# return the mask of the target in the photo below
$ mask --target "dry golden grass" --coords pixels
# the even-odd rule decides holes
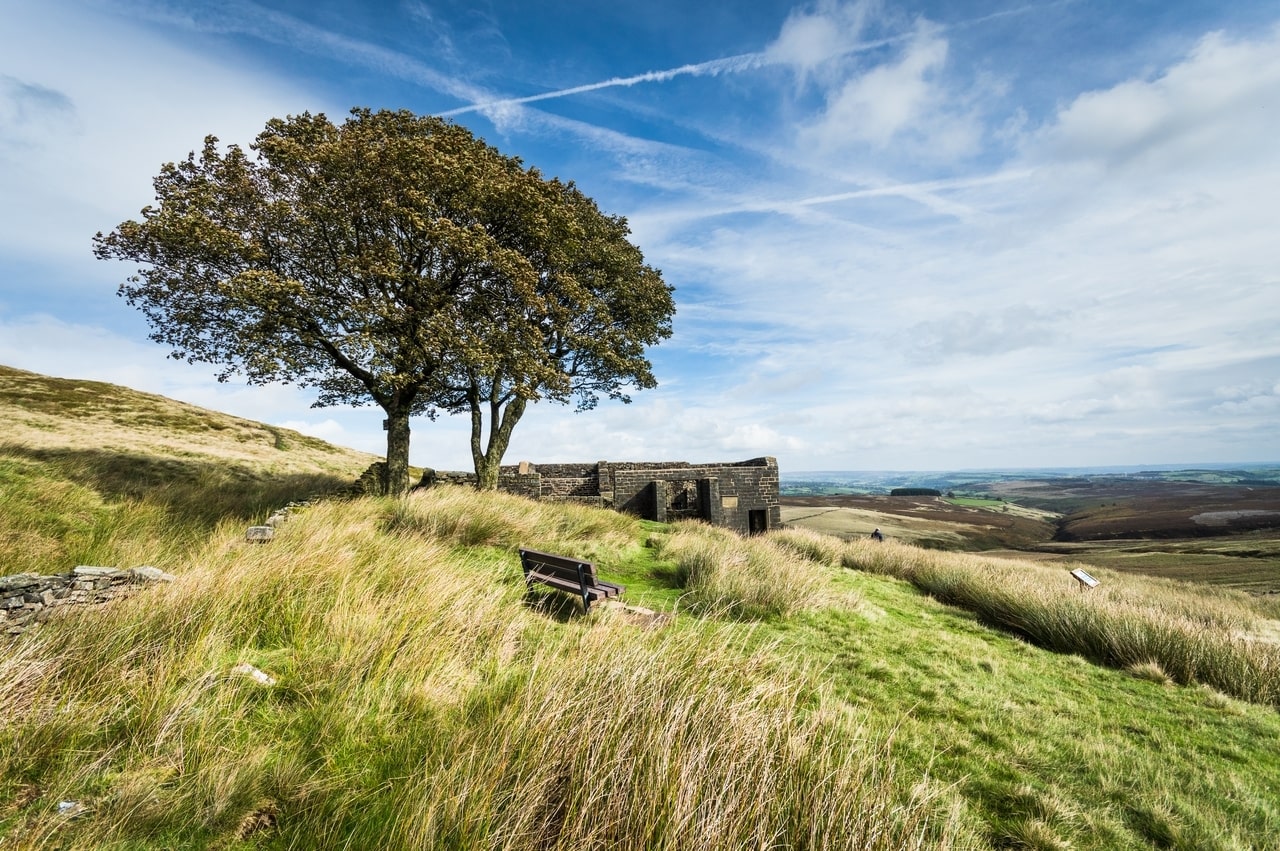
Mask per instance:
[[[278,473],[325,472],[354,477],[377,458],[366,453],[334,446],[291,430],[270,426],[107,383],[54,378],[0,366],[0,417],[6,424],[3,442],[12,450],[20,446],[28,456],[50,457],[60,451],[98,450],[118,454],[237,464]]]
[[[820,564],[807,553],[797,553],[793,547],[781,545],[773,536],[743,539],[734,532],[698,522],[676,524],[671,534],[653,536],[657,557],[675,564],[676,581],[685,591],[684,604],[699,612],[713,612],[746,620],[785,617],[800,611],[828,604],[830,600],[826,588],[834,563]]]
[[[673,620],[660,629],[639,629],[607,609],[563,621],[529,603],[510,543],[551,520],[558,510],[507,497],[442,488],[406,499],[321,503],[291,518],[268,546],[247,545],[238,526],[223,524],[204,546],[169,566],[179,579],[146,595],[48,625],[0,663],[0,770],[17,794],[33,783],[40,790],[8,814],[7,848],[198,847],[259,839],[275,847],[479,848],[530,849],[948,848],[954,839],[947,793],[924,778],[895,776],[890,734],[829,705],[819,673],[798,667],[748,627],[704,619]],[[550,534],[565,547],[584,546],[615,521],[637,534],[636,520],[591,511],[554,524]],[[491,559],[458,543],[475,533],[462,520],[478,513]],[[68,821],[49,802],[77,800],[92,816]],[[268,686],[235,672],[249,664],[274,678]]]

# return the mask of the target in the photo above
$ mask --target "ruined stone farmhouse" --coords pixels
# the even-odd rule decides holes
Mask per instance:
[[[683,519],[699,519],[746,534],[755,534],[781,526],[778,465],[774,457],[763,457],[740,462],[697,464],[686,462],[609,462],[537,464],[525,462],[500,468],[499,489],[537,499],[581,501],[630,513],[645,519],[667,522]],[[467,473],[434,473],[434,480],[464,482],[475,478]]]

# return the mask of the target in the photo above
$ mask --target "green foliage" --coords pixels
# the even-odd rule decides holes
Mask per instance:
[[[94,240],[97,257],[144,264],[118,291],[148,318],[154,340],[171,347],[173,357],[220,366],[219,380],[242,373],[250,383],[291,381],[317,389],[317,405],[376,403],[388,414],[388,476],[393,492],[407,487],[409,416],[443,410],[471,412],[477,473],[487,483],[528,400],[576,398],[589,408],[599,392],[624,399],[623,387],[654,385],[644,347],[670,335],[671,291],[628,241],[625,220],[604,215],[571,184],[548,180],[446,120],[398,112],[356,109],[342,126],[310,113],[269,121],[253,145],[254,159],[234,144],[222,151],[213,135],[183,162],[166,164],[154,182],[156,205]],[[485,414],[493,418],[489,449],[478,449]]]

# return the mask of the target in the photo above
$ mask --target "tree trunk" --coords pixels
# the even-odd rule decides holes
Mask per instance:
[[[387,471],[386,494],[396,496],[402,496],[407,492],[409,484],[409,453],[410,441],[409,408],[387,410],[387,448],[386,461]]]
[[[478,490],[493,490],[497,488],[500,466],[515,426],[522,416],[527,403],[525,399],[517,396],[509,401],[504,409],[500,401],[490,400],[490,433],[487,446],[481,450],[484,418],[479,392],[469,394],[471,405],[472,424],[471,443]]]

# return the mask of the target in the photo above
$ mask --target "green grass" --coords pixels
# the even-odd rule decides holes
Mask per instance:
[[[1004,500],[975,497],[950,497],[943,501],[953,505],[972,507],[986,508],[994,510],[999,510],[1007,504]]]
[[[1103,585],[1082,595],[1062,565],[991,559],[789,529],[746,540],[700,524],[655,524],[600,510],[441,487],[403,499],[328,500],[292,514],[269,545],[245,544],[243,526],[293,495],[330,462],[263,445],[291,459],[278,467],[211,463],[208,455],[71,446],[8,445],[0,457],[0,556],[8,566],[156,564],[178,579],[105,607],[68,614],[0,645],[0,849],[376,849],[1107,848],[1243,849],[1280,847],[1280,701],[1280,601],[1091,567]],[[628,609],[599,605],[585,618],[571,596],[524,586],[515,549],[523,545],[593,559],[605,578],[626,584]],[[275,678],[269,686],[234,672],[250,664]],[[83,813],[71,819],[57,808],[73,800]]]
[[[1169,687],[1133,673],[1100,668],[1077,655],[1047,653],[1015,637],[989,629],[975,616],[939,603],[922,605],[913,588],[852,574],[846,579],[863,598],[863,618],[828,612],[802,619],[787,632],[806,645],[805,657],[826,656],[833,689],[872,717],[897,718],[897,758],[913,766],[929,765],[936,782],[952,783],[983,840],[992,847],[1079,848],[1177,847],[1198,848],[1264,847],[1280,837],[1280,808],[1268,789],[1280,779],[1280,759],[1261,739],[1279,727],[1273,711],[1245,704],[1201,687]],[[1176,813],[1185,835],[1176,844],[1162,844],[1157,824],[1143,824],[1138,814],[1163,808]]]
[[[348,482],[326,472],[263,475],[244,465],[193,460],[162,459],[97,451],[29,450],[0,443],[0,544],[4,574],[65,572],[80,564],[129,567],[169,560],[204,542],[216,524],[230,519],[247,525],[264,520],[270,512],[294,500],[337,490]]]
[[[889,848],[1250,848],[1280,840],[1278,713],[1178,677],[1154,658],[1118,668],[1095,664],[1078,652],[1050,652],[908,583],[947,568],[1009,584],[994,564],[890,543],[869,547],[794,529],[747,541],[695,523],[658,527],[604,511],[440,488],[408,499],[324,503],[296,514],[269,546],[244,545],[239,524],[219,524],[205,542],[163,564],[180,580],[108,609],[53,623],[7,647],[0,673],[0,840],[15,848],[315,847],[608,848],[874,847]],[[628,583],[627,599],[659,609],[646,617],[604,608],[584,619],[567,595],[525,591],[514,551],[521,544],[596,558],[605,577]],[[1147,610],[1198,616],[1203,632],[1224,636],[1267,624],[1230,594],[1191,610],[1176,586],[1136,582],[1118,600],[1135,620]],[[759,606],[744,580],[702,590],[680,558],[719,555],[741,566],[773,557],[806,592],[785,605]],[[267,688],[230,672],[246,662],[278,680]],[[92,812],[69,821],[55,810],[61,800],[81,801]],[[865,570],[838,567],[860,558]]]
[[[510,524],[485,523],[494,539],[529,535],[527,524],[550,531],[528,543],[592,546],[600,524],[617,526],[617,516],[596,511],[562,522],[559,510],[496,495],[479,496],[445,488],[402,504],[373,500],[315,506],[287,523],[269,547],[236,543],[239,528],[220,526],[206,546],[174,566],[180,581],[102,611],[52,623],[12,647],[0,668],[0,774],[5,784],[0,828],[11,848],[39,848],[56,839],[66,848],[181,847],[741,848],[787,844],[818,848],[950,847],[955,826],[942,788],[896,773],[891,736],[830,704],[817,671],[799,670],[768,636],[735,620],[668,618],[659,628],[606,612],[587,618],[564,616],[537,597],[528,604],[514,554],[490,540],[473,556],[455,523],[424,527],[425,519],[505,508]],[[277,679],[266,688],[230,672],[238,664],[252,664]],[[58,800],[80,800],[92,813],[70,821],[55,812]]]

